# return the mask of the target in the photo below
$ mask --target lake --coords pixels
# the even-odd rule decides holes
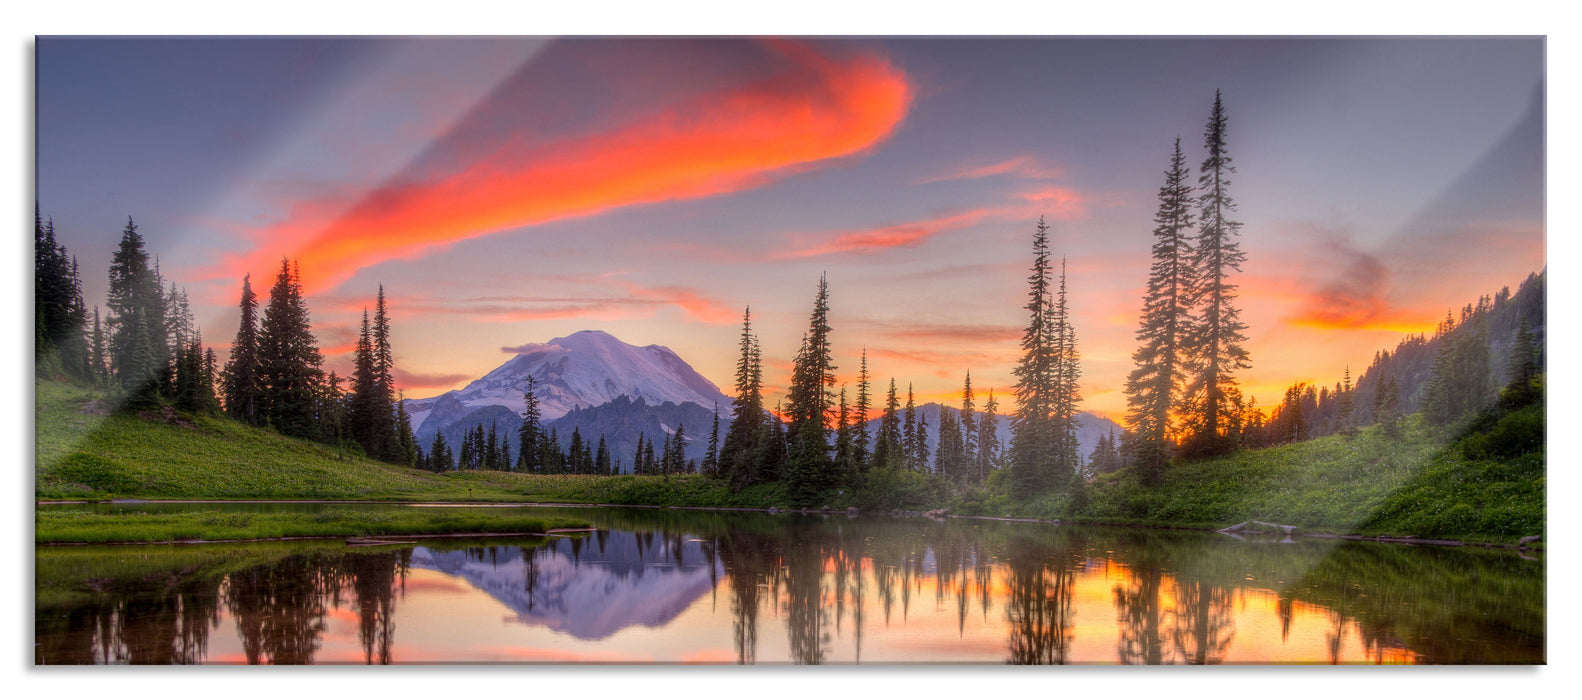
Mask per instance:
[[[1423,547],[1362,542],[976,520],[611,508],[544,509],[591,521],[597,533],[525,539],[421,540],[415,545],[347,547],[342,540],[245,544],[39,547],[35,555],[35,664],[388,664],[501,663],[901,664],[1196,664],[1275,663],[1542,664],[1546,661],[1544,555],[1465,547]],[[203,509],[314,511],[315,505],[235,504]],[[133,505],[40,507],[178,509],[200,506]]]

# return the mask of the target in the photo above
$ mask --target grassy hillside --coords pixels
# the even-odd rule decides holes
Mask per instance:
[[[559,502],[701,506],[760,507],[785,504],[778,485],[757,486],[738,493],[711,479],[697,476],[670,477],[539,475],[481,471],[438,474],[395,466],[340,452],[330,447],[255,429],[224,418],[192,416],[155,409],[134,414],[102,415],[95,393],[66,383],[36,382],[36,427],[35,496],[42,500],[106,499],[117,498]]]
[[[1543,441],[1544,408],[1541,403],[1501,417],[1490,416],[1452,436],[1423,424],[1419,415],[1405,421],[1401,437],[1391,438],[1372,426],[1352,438],[1337,435],[1300,443],[1171,465],[1158,486],[1147,487],[1129,470],[1105,475],[1086,485],[1083,494],[1021,499],[1011,496],[1000,474],[985,491],[961,498],[957,513],[1073,519],[1077,521],[1134,523],[1181,527],[1224,527],[1250,519],[1296,526],[1308,531],[1510,542],[1545,531],[1545,459]]]

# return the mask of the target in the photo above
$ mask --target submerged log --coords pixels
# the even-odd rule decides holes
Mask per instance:
[[[1262,532],[1261,530],[1249,529],[1250,524],[1283,530],[1284,534],[1291,535],[1297,526],[1284,525],[1253,520],[1250,520],[1225,528],[1216,531],[1225,534],[1248,532]]]

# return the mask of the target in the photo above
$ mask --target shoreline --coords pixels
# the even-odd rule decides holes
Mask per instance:
[[[225,500],[206,499],[192,500],[170,499],[113,499],[106,501],[53,501],[35,500],[35,507],[57,505],[228,504],[267,504],[388,505],[424,508],[432,507],[481,508],[617,508],[733,512],[758,512],[766,514],[870,516],[943,518],[1089,527],[1107,527],[1206,532],[1218,532],[1216,528],[1143,523],[1086,523],[1027,517],[962,515],[933,511],[896,510],[863,512],[856,509],[796,509],[713,506],[589,503],[399,501],[257,499]],[[1290,536],[1314,539],[1355,541],[1414,546],[1474,547],[1514,550],[1518,552],[1543,551],[1542,547],[1529,547],[1526,543],[1478,542],[1393,535],[1340,534],[1325,532],[1295,532]],[[71,546],[95,544],[203,544],[346,538],[332,535],[250,539],[144,542],[62,542],[42,543],[47,546]],[[547,536],[558,531],[553,529],[548,533],[487,533],[420,535],[389,535],[393,537],[460,537]]]

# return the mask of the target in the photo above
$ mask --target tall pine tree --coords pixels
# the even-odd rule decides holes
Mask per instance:
[[[240,318],[237,333],[231,347],[229,360],[224,369],[222,385],[223,402],[226,413],[236,419],[252,425],[260,425],[263,418],[259,408],[259,402],[262,389],[259,373],[257,299],[250,286],[250,275],[245,275],[239,304]]]
[[[308,310],[302,296],[299,271],[284,258],[264,312],[259,334],[259,374],[263,390],[263,408],[269,424],[284,435],[313,439],[319,437],[315,420],[317,386],[322,378],[321,366],[322,359],[311,331]]]
[[[1050,483],[1052,461],[1056,458],[1054,430],[1051,419],[1054,408],[1054,377],[1057,348],[1053,347],[1053,329],[1049,328],[1051,312],[1051,271],[1047,224],[1041,216],[1034,230],[1033,246],[1034,260],[1028,279],[1029,286],[1028,301],[1024,308],[1028,311],[1029,321],[1021,340],[1022,356],[1013,372],[1017,380],[1014,390],[1018,409],[1012,420],[1012,438],[1009,457],[1011,472],[1018,493],[1029,494],[1040,492]]]
[[[1186,181],[1189,173],[1178,136],[1159,196],[1159,206],[1154,219],[1152,262],[1137,336],[1140,346],[1132,355],[1136,367],[1128,376],[1125,388],[1134,456],[1146,483],[1156,484],[1170,455],[1177,433],[1173,413],[1181,408],[1187,373],[1186,341],[1191,327],[1194,272],[1190,234],[1193,227],[1191,185]]]
[[[1240,437],[1232,433],[1241,416],[1236,401],[1240,394],[1234,372],[1251,367],[1248,354],[1244,347],[1246,325],[1240,321],[1240,312],[1235,304],[1237,287],[1228,280],[1231,272],[1239,271],[1245,257],[1237,241],[1241,224],[1231,219],[1237,207],[1229,193],[1230,175],[1236,172],[1227,150],[1226,116],[1219,91],[1205,130],[1206,158],[1199,167],[1198,234],[1193,258],[1195,271],[1194,304],[1198,314],[1191,335],[1191,378],[1186,391],[1188,398],[1186,416],[1190,452],[1197,454],[1221,453],[1234,448]]]
[[[821,275],[809,329],[793,367],[788,399],[789,423],[787,427],[788,459],[786,479],[788,495],[794,505],[811,506],[819,491],[832,486],[829,435],[827,417],[833,403],[834,369],[829,335],[832,330],[828,323],[828,291],[827,278]]]

